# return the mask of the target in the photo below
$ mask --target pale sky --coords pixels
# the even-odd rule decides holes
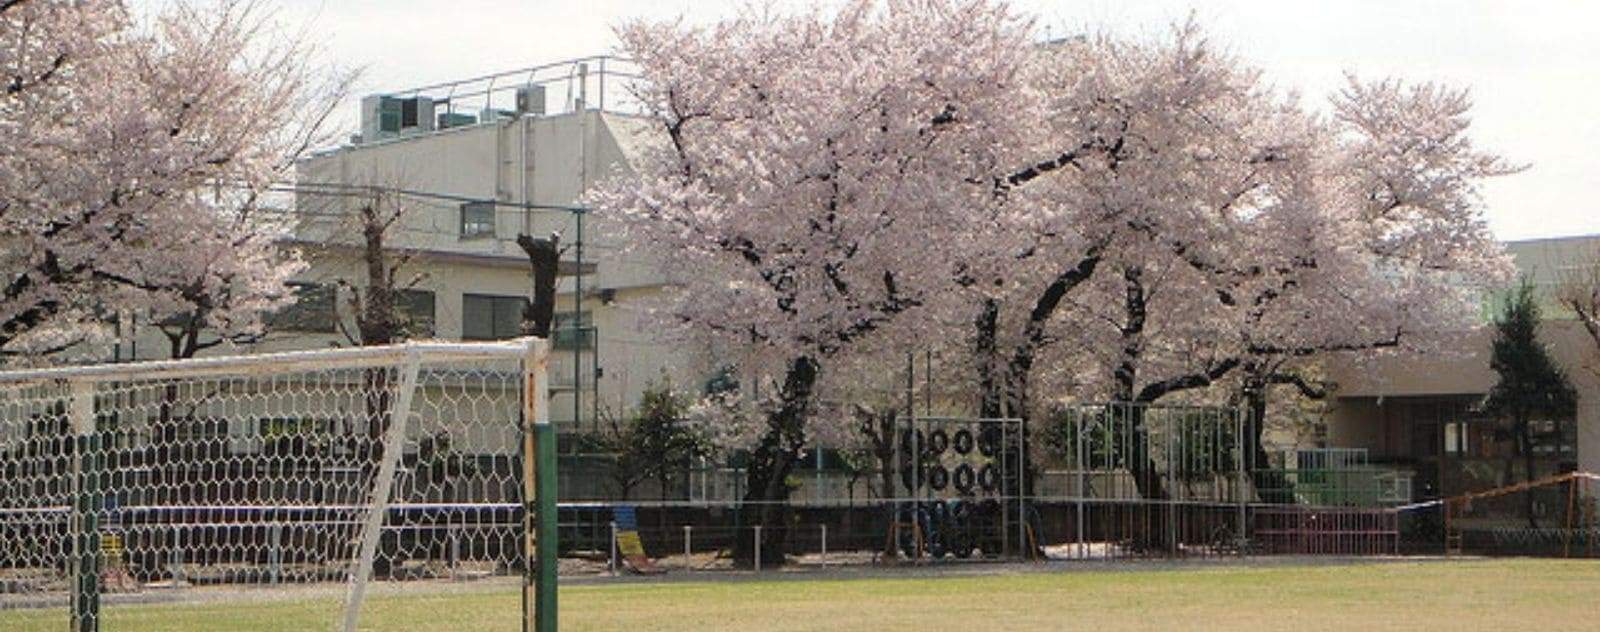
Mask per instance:
[[[1018,0],[1019,8],[1039,15],[1042,29],[1055,36],[1104,29],[1127,34],[1158,33],[1193,10],[1211,33],[1248,61],[1263,68],[1273,84],[1302,91],[1308,103],[1323,103],[1323,95],[1340,85],[1345,69],[1370,77],[1390,75],[1419,80],[1437,80],[1471,88],[1476,102],[1475,137],[1479,143],[1530,167],[1523,173],[1491,181],[1485,191],[1491,226],[1502,240],[1600,232],[1600,2],[1542,0],[1537,2],[1345,0],[1322,2],[1267,0]],[[693,22],[711,21],[735,12],[743,0],[592,0],[557,2],[442,0],[278,0],[285,20],[310,23],[315,37],[337,63],[367,69],[358,93],[394,90],[614,50],[613,26],[625,17],[682,17]]]

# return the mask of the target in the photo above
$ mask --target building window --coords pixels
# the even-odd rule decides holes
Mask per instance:
[[[463,318],[462,338],[468,340],[496,340],[510,338],[520,335],[523,312],[528,302],[525,297],[466,294],[463,298]]]
[[[436,301],[434,292],[423,290],[407,289],[399,291],[396,297],[396,307],[407,336],[411,338],[430,338],[435,336],[435,323]]]
[[[496,209],[494,202],[470,202],[461,204],[460,211],[460,234],[461,238],[491,237],[495,236]]]
[[[288,283],[296,299],[294,304],[279,310],[267,318],[269,329],[314,333],[331,333],[337,330],[337,316],[335,308],[335,292],[332,286],[309,283]]]
[[[578,349],[589,350],[594,348],[595,336],[595,330],[592,323],[592,312],[586,311],[581,313],[581,317],[574,318],[575,312],[555,312],[552,327],[552,348],[559,350],[569,350]]]
[[[1576,424],[1568,421],[1546,420],[1532,420],[1529,427],[1532,444],[1532,451],[1536,454],[1556,456],[1567,456],[1576,453]]]
[[[1461,422],[1452,422],[1444,424],[1444,452],[1453,455],[1467,453],[1467,438],[1468,432],[1466,424]]]

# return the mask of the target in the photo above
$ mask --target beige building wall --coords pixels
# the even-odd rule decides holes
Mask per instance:
[[[647,147],[644,121],[628,116],[591,110],[547,116],[527,116],[341,147],[309,158],[299,165],[293,238],[313,265],[295,281],[328,285],[365,283],[356,212],[370,197],[350,188],[368,185],[444,195],[385,197],[384,204],[401,204],[402,220],[387,235],[387,245],[410,254],[398,278],[434,295],[436,337],[455,341],[462,337],[464,294],[529,296],[532,284],[526,258],[514,240],[520,232],[543,236],[558,230],[569,249],[563,257],[565,269],[575,260],[579,217],[569,209],[580,203],[583,192],[604,178],[625,175],[631,158]],[[652,259],[625,253],[615,223],[593,213],[583,217],[583,308],[598,331],[597,345],[602,377],[590,384],[595,362],[588,352],[578,362],[586,393],[580,404],[581,419],[588,423],[596,410],[620,412],[635,404],[645,386],[666,376],[679,388],[695,389],[713,366],[705,354],[663,341],[641,309],[669,283]],[[274,331],[262,342],[246,346],[223,345],[206,353],[249,353],[321,348],[350,344],[341,333]],[[557,351],[551,362],[552,419],[559,423],[573,420],[573,353]],[[468,199],[506,202],[496,208],[494,236],[461,237],[461,203]],[[147,326],[137,340],[139,359],[167,357],[167,342]],[[565,272],[558,282],[557,313],[574,309],[575,277]],[[354,332],[347,294],[341,291],[336,301],[344,325]],[[522,204],[560,207],[524,210]]]
[[[581,204],[584,192],[606,178],[625,175],[631,158],[647,147],[644,122],[634,117],[591,110],[539,117],[527,116],[344,147],[306,161],[300,168],[301,185],[324,183],[372,185],[509,203],[496,207],[494,237],[463,238],[460,234],[460,202],[402,195],[404,228],[396,232],[395,247],[422,250],[415,268],[428,276],[417,286],[436,293],[437,333],[442,338],[460,338],[463,293],[528,296],[531,283],[523,254],[513,241],[521,233],[543,236],[559,230],[568,249],[563,261],[575,262],[580,218],[570,208]],[[620,412],[634,405],[645,386],[667,375],[679,387],[696,388],[711,363],[701,354],[662,342],[640,309],[669,282],[649,258],[627,253],[615,222],[588,212],[581,219],[584,267],[583,306],[596,328],[601,377],[592,385],[593,357],[557,352],[551,363],[552,419],[569,422],[574,415],[572,388],[575,379],[584,379],[586,394],[575,414],[587,422],[596,410]],[[299,208],[313,210],[297,235],[303,241],[355,243],[348,220],[363,198],[300,194]],[[566,274],[558,283],[557,312],[573,310],[575,278]],[[328,275],[330,268],[320,264],[306,276]],[[518,208],[525,204],[549,208]]]
[[[1443,357],[1394,357],[1359,363],[1337,358],[1329,362],[1329,376],[1338,384],[1336,405],[1328,429],[1328,444],[1340,447],[1368,447],[1376,455],[1409,449],[1410,436],[1403,421],[1383,403],[1401,398],[1450,397],[1482,398],[1498,380],[1489,363],[1494,330],[1486,323],[1482,327],[1459,335],[1458,353]],[[1578,391],[1579,403],[1576,419],[1578,467],[1583,470],[1600,472],[1600,351],[1579,324],[1556,304],[1546,303],[1541,339]],[[1521,273],[1528,275],[1542,291],[1549,292],[1558,281],[1563,270],[1581,264],[1600,250],[1600,236],[1510,242],[1507,246]]]

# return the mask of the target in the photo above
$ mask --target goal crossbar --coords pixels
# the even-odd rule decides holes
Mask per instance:
[[[61,367],[0,371],[0,385],[22,385],[55,381],[107,382],[136,380],[181,379],[223,375],[254,375],[316,369],[346,369],[375,367],[403,362],[408,357],[425,357],[431,362],[462,362],[478,360],[518,360],[531,353],[532,338],[506,341],[450,343],[446,342],[409,342],[392,345],[200,358],[180,360],[164,360],[119,364]]]

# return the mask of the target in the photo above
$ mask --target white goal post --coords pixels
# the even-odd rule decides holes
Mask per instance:
[[[547,341],[527,338],[485,343],[416,342],[387,346],[0,372],[0,610],[37,607],[61,615],[74,631],[96,630],[126,602],[194,598],[284,598],[315,612],[306,615],[335,629],[355,630],[368,594],[382,585],[423,586],[497,577],[522,583],[525,629],[555,629],[555,436],[548,419]]]

